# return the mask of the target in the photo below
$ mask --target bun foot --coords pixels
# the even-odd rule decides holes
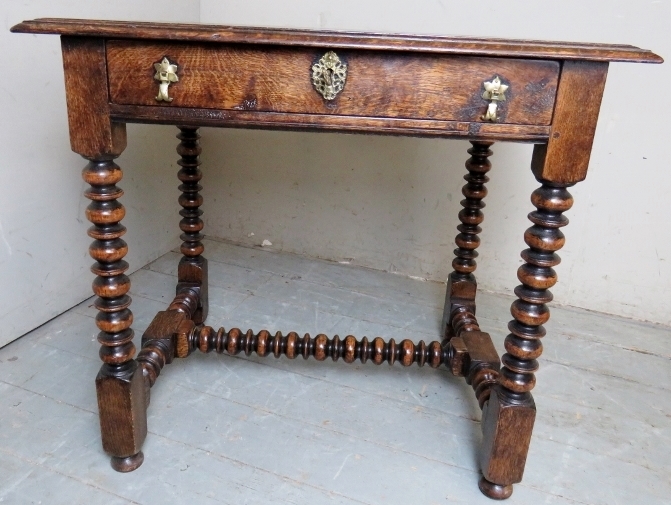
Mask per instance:
[[[131,472],[135,470],[141,466],[144,460],[144,455],[140,450],[137,454],[123,458],[119,457],[111,457],[111,465],[113,469],[119,472],[126,473]]]
[[[499,500],[503,500],[508,498],[512,495],[513,489],[512,484],[508,485],[501,485],[495,484],[489,481],[483,476],[479,479],[479,488],[484,495],[492,499]]]

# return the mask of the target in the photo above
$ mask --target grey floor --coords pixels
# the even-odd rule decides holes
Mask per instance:
[[[196,504],[293,503],[400,504],[491,503],[477,489],[476,451],[480,441],[479,411],[469,386],[441,370],[279,359],[196,354],[167,366],[153,389],[143,467],[131,474],[114,473],[100,447],[93,380],[99,366],[91,299],[0,350],[0,502],[16,504]],[[535,394],[539,411],[523,483],[516,487],[510,504],[671,504],[671,329],[574,309],[554,307]],[[206,247],[210,265],[211,304],[209,324],[218,326],[334,334],[433,340],[437,337],[445,286],[389,274],[207,240]],[[136,334],[139,338],[155,313],[172,299],[178,254],[170,253],[132,275]],[[511,297],[480,293],[478,313],[483,330],[491,333],[501,351]]]

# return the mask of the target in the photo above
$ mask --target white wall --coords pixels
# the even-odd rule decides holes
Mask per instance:
[[[86,160],[70,152],[59,36],[10,34],[9,28],[20,21],[37,17],[69,17],[150,20],[158,18],[170,21],[198,22],[198,1],[164,0],[162,9],[157,9],[158,4],[121,0],[106,2],[83,0],[56,1],[33,0],[18,2],[3,1],[0,7],[3,23],[0,32],[0,109],[2,116],[0,131],[3,149],[0,170],[0,345],[7,343],[90,296],[93,277],[89,269],[92,262],[87,251],[91,240],[85,233],[89,225],[83,213],[88,202],[81,196],[85,186],[80,175]],[[178,244],[178,218],[175,139],[176,128],[129,126],[129,146],[118,162],[126,174],[120,186],[127,192],[121,201],[128,207],[124,223],[129,230],[125,238],[131,248],[127,258],[133,271]]]
[[[450,270],[467,142],[347,135],[223,130],[204,130],[205,233],[238,242],[258,245],[264,238],[272,241],[273,248],[444,281]],[[668,116],[667,83],[671,81],[671,62],[661,65],[611,64],[588,180],[571,189],[577,203],[567,215],[573,223],[565,230],[567,242],[558,271],[561,280],[553,291],[557,302],[671,325],[671,236],[669,229],[671,171],[668,167]],[[671,15],[671,2],[630,0],[541,2],[532,0],[508,0],[496,3],[443,1],[357,0],[230,1],[200,0],[201,23],[526,38],[635,44],[671,58],[671,37],[667,34]],[[495,144],[478,274],[481,288],[510,294],[517,282],[515,274],[524,244],[522,238],[530,209],[529,195],[537,185],[529,170],[531,146],[510,144]]]
[[[0,346],[90,296],[90,263],[80,173],[85,161],[69,151],[59,37],[9,34],[10,25],[39,16],[195,22],[268,26],[513,37],[636,44],[670,57],[671,2],[630,0],[541,2],[529,0],[510,0],[495,5],[456,1],[342,0],[338,1],[196,0],[132,1],[34,0],[2,3],[0,107],[4,114],[0,127],[4,146],[0,177]],[[274,248],[443,281],[449,272],[467,147],[465,142],[365,136],[205,129],[203,135],[207,234],[251,245],[269,239]],[[671,177],[666,165],[666,83],[671,82],[671,62],[660,66],[612,64],[588,179],[572,190],[575,200],[555,293],[557,302],[671,324],[671,239],[667,222]],[[129,146],[118,162],[125,171],[124,187],[131,271],[177,245],[175,128],[129,125]],[[529,209],[528,196],[537,185],[529,171],[530,146],[500,144],[495,146],[478,273],[482,289],[511,293]]]

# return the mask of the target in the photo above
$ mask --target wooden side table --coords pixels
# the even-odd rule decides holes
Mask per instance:
[[[83,172],[91,202],[87,209],[93,267],[102,366],[96,380],[103,447],[112,457],[112,468],[124,472],[135,470],[144,461],[141,447],[147,432],[146,412],[150,391],[164,366],[195,351],[267,355],[368,362],[437,367],[443,365],[472,385],[482,411],[481,491],[492,499],[509,498],[513,484],[521,481],[535,417],[535,405],[530,392],[534,386],[552,287],[556,282],[557,251],[564,245],[565,212],[574,202],[567,188],[585,179],[609,61],[662,63],[660,56],[631,46],[416,36],[40,18],[13,26],[12,32],[61,34],[71,145],[73,150],[89,160]],[[441,338],[431,343],[317,335],[306,335],[215,329],[204,324],[208,310],[207,260],[203,257],[198,126],[266,128],[465,138],[471,141],[452,273],[448,279]],[[175,298],[166,310],[158,313],[142,338],[142,348],[135,360],[127,269],[123,204],[119,203],[122,170],[113,161],[126,148],[125,122],[178,124],[182,254]],[[488,334],[480,330],[475,314],[475,271],[492,143],[497,140],[535,143],[531,170],[541,185],[530,197],[537,210],[529,214],[532,225],[525,233],[524,263],[517,272],[519,280],[503,357],[499,357]]]

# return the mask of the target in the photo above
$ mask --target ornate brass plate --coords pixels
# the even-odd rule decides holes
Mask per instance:
[[[343,88],[345,84],[347,75],[347,64],[342,62],[335,52],[329,51],[315,64],[312,67],[312,82],[316,90],[327,100],[333,100]]]

